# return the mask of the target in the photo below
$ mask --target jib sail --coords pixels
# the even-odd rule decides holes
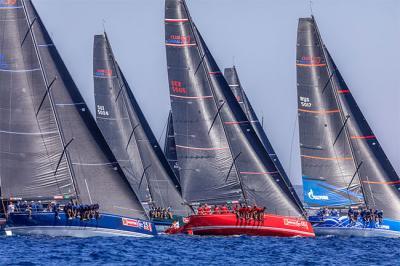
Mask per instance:
[[[301,202],[297,195],[281,163],[270,142],[249,100],[242,86],[235,66],[231,68],[226,68],[224,71],[224,75],[233,93],[245,114],[246,114],[247,118],[252,125],[258,137],[261,141],[269,156],[273,162],[275,166],[287,183],[291,192],[298,202]]]

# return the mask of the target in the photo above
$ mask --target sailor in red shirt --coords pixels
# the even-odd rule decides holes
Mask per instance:
[[[247,207],[243,206],[239,208],[239,217],[242,218],[240,219],[245,218],[246,212],[246,208]]]
[[[206,204],[205,203],[204,210],[204,214],[207,215],[211,213],[211,208]]]
[[[229,211],[226,205],[224,204],[221,208],[221,214],[227,214]]]
[[[220,214],[220,209],[218,205],[217,205],[214,207],[213,214]]]
[[[199,215],[203,215],[204,214],[202,205],[200,205],[197,210],[197,214]]]

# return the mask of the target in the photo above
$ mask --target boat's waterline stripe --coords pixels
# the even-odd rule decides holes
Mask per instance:
[[[396,184],[400,184],[400,180],[396,180],[398,181],[389,181],[385,182],[381,181],[383,182],[377,181],[362,181],[363,183],[370,184],[379,184],[383,185],[388,184],[386,185]]]
[[[340,111],[339,109],[327,110],[312,110],[302,109],[298,109],[299,112],[311,113],[318,114],[324,114],[339,113]]]
[[[176,145],[177,148],[187,149],[194,150],[212,151],[217,150],[225,150],[229,148],[227,147],[222,147],[212,148],[196,147],[184,146],[180,145]]]
[[[264,226],[199,226],[197,227],[192,227],[190,228],[194,231],[210,230],[229,229],[251,229],[264,230],[277,231],[288,232],[297,233],[300,235],[315,236],[315,234],[313,233],[297,230],[292,229],[280,228]]]
[[[118,236],[125,236],[148,237],[153,237],[153,235],[130,231],[128,231],[106,228],[99,227],[83,226],[19,226],[17,227],[6,227],[6,230],[15,231],[25,230],[29,232],[29,231],[36,230],[46,230],[48,231],[53,230],[57,231],[62,230],[74,232],[79,231],[86,232],[84,231],[95,232],[99,232],[105,234],[113,235]]]
[[[187,19],[165,19],[165,22],[177,22],[175,23],[182,22],[186,22],[190,20],[186,18]]]
[[[182,99],[209,99],[214,97],[212,96],[186,96],[174,95],[170,95],[170,97]]]
[[[325,160],[337,161],[346,160],[352,160],[352,157],[323,157],[315,156],[301,155],[302,158],[310,159]]]

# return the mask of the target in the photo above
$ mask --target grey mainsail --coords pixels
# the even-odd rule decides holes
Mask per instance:
[[[352,158],[352,150],[346,135],[345,125],[347,121],[342,115],[333,90],[332,80],[333,76],[328,70],[322,43],[320,41],[318,30],[312,19],[299,19],[297,43],[297,82],[300,143],[304,196],[304,201],[309,207],[326,206],[343,206],[364,204],[359,179],[354,177],[357,168]]]
[[[176,143],[182,190],[184,199],[191,203],[200,202],[214,203],[232,201],[238,201],[265,206],[273,212],[283,215],[302,215],[302,206],[293,197],[285,181],[277,170],[267,154],[262,144],[230,89],[201,36],[191,20],[185,1],[179,0],[166,0],[165,22],[166,32],[166,46],[171,102]]]
[[[164,146],[164,153],[170,165],[174,172],[176,177],[180,180],[179,171],[179,167],[178,163],[176,150],[175,135],[173,125],[172,112],[170,111],[168,118],[166,134]]]
[[[233,93],[241,107],[255,131],[258,137],[261,141],[269,156],[273,162],[275,166],[281,175],[286,181],[290,190],[297,201],[301,202],[300,201],[291,183],[289,178],[271,144],[263,128],[263,126],[257,116],[245,92],[241,83],[235,65],[231,68],[225,68],[224,72],[224,76],[230,87]]]
[[[175,214],[186,215],[191,212],[189,207],[185,205],[179,191],[180,187],[177,179],[169,165],[154,135],[129,87],[127,82],[115,59],[109,42],[106,35],[96,35],[94,39],[94,59],[93,63],[94,81],[97,122],[127,177],[132,187],[136,191],[142,203],[147,203],[152,206],[165,208],[172,207]]]
[[[110,214],[141,218],[147,217],[140,203],[108,146],[80,93],[68,71],[33,5],[30,0],[4,1],[0,8],[0,28],[5,38],[1,39],[0,52],[1,56],[0,79],[0,90],[3,96],[0,101],[2,112],[0,120],[0,150],[2,186],[2,197],[30,199],[75,198],[84,204],[99,203],[101,212]]]
[[[357,204],[363,204],[370,208],[384,210],[385,216],[389,218],[400,220],[400,180],[368,124],[322,40],[315,19],[311,18],[301,18],[299,22],[297,67],[298,73],[299,113],[300,136],[302,155],[303,177],[304,184],[310,189],[315,188],[314,193],[319,193],[319,198],[309,199],[314,201],[311,206],[317,201],[317,206],[334,206],[339,204],[328,199],[330,194],[326,193],[327,189],[336,194],[341,194],[344,205]],[[343,165],[344,161],[348,162],[348,171],[346,176],[331,174],[339,171],[343,173]],[[333,186],[339,182],[343,182],[340,190]],[[337,152],[345,149],[347,153],[337,156]],[[316,163],[320,161],[328,161],[332,163]],[[357,197],[352,197],[357,190]],[[317,191],[318,187],[323,189]],[[314,161],[313,165],[309,161]]]

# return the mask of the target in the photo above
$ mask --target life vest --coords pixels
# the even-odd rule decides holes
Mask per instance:
[[[207,206],[208,207],[204,207],[204,214],[210,214],[211,212],[211,208]]]
[[[222,206],[224,207],[221,207],[221,213],[224,214],[228,213],[228,208],[226,206]]]
[[[204,208],[200,207],[197,209],[197,213],[200,215],[201,215],[205,214],[203,213],[203,209]]]
[[[220,209],[217,205],[214,209],[213,213],[216,214],[220,214]]]

